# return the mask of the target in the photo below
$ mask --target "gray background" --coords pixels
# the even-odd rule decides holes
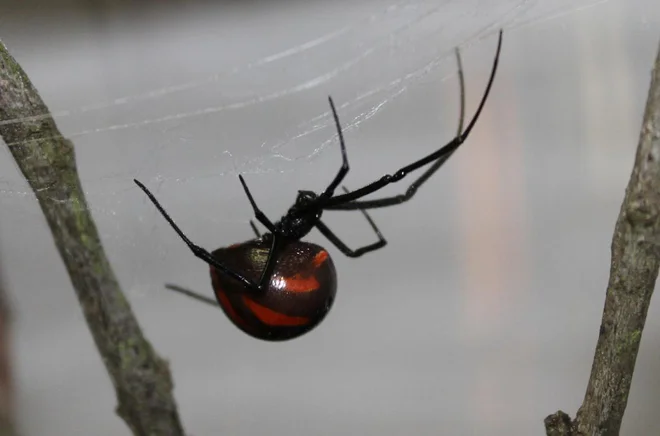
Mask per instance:
[[[159,352],[170,360],[176,383],[175,393],[187,431],[192,435],[542,435],[542,418],[560,408],[574,414],[584,394],[608,279],[610,238],[633,160],[653,59],[660,35],[660,4],[655,0],[613,1],[499,1],[229,2],[9,2],[0,2],[0,37],[28,72],[65,133],[74,140],[84,187],[112,263],[145,331]],[[330,248],[340,274],[338,300],[322,326],[299,340],[276,344],[255,341],[232,327],[221,313],[163,289],[162,283],[173,282],[212,295],[206,266],[189,252],[130,179],[137,177],[149,186],[192,239],[211,249],[249,238],[250,209],[235,175],[242,171],[262,207],[274,220],[286,210],[298,189],[323,189],[341,163],[326,99],[331,93],[340,108],[352,170],[345,183],[353,189],[416,159],[449,140],[456,128],[458,99],[453,46],[462,45],[470,115],[487,80],[499,26],[506,30],[501,66],[490,101],[470,140],[408,205],[372,213],[390,243],[386,249],[353,261]],[[0,255],[16,313],[15,345],[20,419],[25,434],[54,436],[75,434],[126,435],[130,432],[113,413],[114,395],[40,211],[5,147],[0,148]],[[623,429],[624,435],[659,435],[660,308],[651,304]],[[325,218],[354,247],[373,239],[361,215],[336,212]],[[387,193],[400,193],[406,185],[389,187]],[[309,239],[328,245],[315,231]]]

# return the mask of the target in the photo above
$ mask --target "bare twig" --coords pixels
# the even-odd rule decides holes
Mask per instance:
[[[9,436],[15,434],[14,429],[14,389],[12,365],[12,336],[11,313],[10,306],[3,279],[2,268],[0,268],[0,436]]]
[[[118,401],[117,413],[123,418],[136,436],[183,435],[183,430],[172,393],[173,385],[167,362],[160,358],[143,335],[129,304],[122,292],[104,252],[95,224],[89,211],[77,172],[73,144],[60,134],[52,117],[46,115],[50,112],[23,70],[0,41],[0,120],[20,120],[16,122],[0,124],[0,134],[35,194],[51,230],[56,245],[67,269],[90,330],[116,390]]]
[[[653,69],[650,88],[634,166],[615,228],[611,249],[611,268],[601,326],[589,382],[583,403],[573,421],[561,411],[547,417],[545,423],[547,434],[555,436],[618,436],[626,406],[642,333],[660,265],[660,46]]]

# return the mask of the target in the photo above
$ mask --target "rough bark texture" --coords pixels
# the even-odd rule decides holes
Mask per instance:
[[[12,364],[12,338],[10,305],[8,299],[3,280],[2,270],[0,267],[0,436],[9,436],[14,434],[14,390]]]
[[[602,320],[590,378],[583,403],[573,421],[563,412],[548,416],[545,421],[547,435],[559,436],[618,436],[626,406],[642,333],[660,265],[660,46],[653,69],[651,83],[634,166],[615,228],[611,249],[611,267]]]
[[[184,435],[172,393],[173,385],[167,362],[160,358],[143,335],[128,303],[121,290],[105,254],[94,222],[89,211],[77,173],[73,144],[60,134],[48,110],[23,70],[0,41],[0,121],[0,134],[35,194],[51,230],[55,243],[64,262],[92,335],[116,390],[118,401],[117,413],[123,418],[136,436]]]

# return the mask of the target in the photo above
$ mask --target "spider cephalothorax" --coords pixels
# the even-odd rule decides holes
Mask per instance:
[[[314,223],[320,220],[323,210],[319,201],[319,197],[312,191],[308,191],[300,190],[293,206],[287,212],[287,214],[275,223],[275,233],[284,237],[298,240],[306,236],[314,227]]]
[[[217,302],[235,325],[254,337],[267,340],[283,340],[297,337],[309,331],[322,321],[330,309],[336,293],[336,271],[328,252],[320,246],[300,240],[315,227],[346,256],[357,257],[385,246],[386,241],[366,210],[396,205],[411,199],[421,185],[429,179],[466,140],[479,118],[493,83],[501,50],[502,34],[500,30],[497,49],[488,83],[477,110],[463,131],[464,105],[464,85],[459,53],[456,49],[460,84],[461,106],[458,133],[449,143],[423,158],[354,191],[342,187],[344,193],[335,195],[337,189],[349,171],[348,159],[341,127],[333,101],[328,98],[338,135],[343,165],[323,193],[300,190],[294,204],[280,220],[274,223],[259,209],[243,177],[238,176],[253,209],[255,217],[269,232],[262,236],[252,221],[250,223],[257,238],[210,252],[190,241],[174,222],[149,190],[140,181],[134,180],[195,255],[209,265]],[[353,250],[338,238],[321,219],[324,210],[360,210],[379,239],[373,243]],[[360,199],[404,178],[410,173],[431,164],[408,188],[404,194],[375,199]],[[172,285],[167,286],[172,289],[211,304],[217,304],[214,300]]]

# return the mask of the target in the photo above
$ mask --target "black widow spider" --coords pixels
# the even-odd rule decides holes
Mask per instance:
[[[209,264],[217,303],[212,299],[173,285],[166,287],[207,303],[220,306],[231,321],[240,329],[256,338],[273,341],[290,339],[308,332],[322,321],[332,306],[336,292],[336,271],[330,256],[322,247],[301,240],[315,227],[346,256],[354,258],[383,247],[388,244],[366,210],[390,206],[410,200],[421,186],[437,171],[468,137],[480,116],[494,81],[502,44],[502,31],[500,31],[496,53],[487,86],[476,112],[464,131],[462,127],[464,116],[464,81],[459,49],[455,50],[457,59],[460,85],[461,107],[457,136],[437,151],[365,186],[351,192],[342,186],[344,194],[334,195],[335,191],[348,173],[349,167],[345,144],[337,112],[330,96],[329,101],[338,135],[342,157],[342,166],[328,187],[319,196],[312,191],[300,190],[294,204],[280,220],[274,223],[259,209],[242,175],[239,178],[257,220],[269,231],[262,236],[250,220],[256,239],[218,249],[211,253],[189,240],[147,188],[137,180],[133,180],[145,193],[195,256]],[[356,249],[351,249],[334,234],[320,219],[324,210],[361,210],[379,241]],[[377,199],[356,201],[404,178],[408,174],[430,163],[434,163],[420,177],[413,181],[404,194]]]

